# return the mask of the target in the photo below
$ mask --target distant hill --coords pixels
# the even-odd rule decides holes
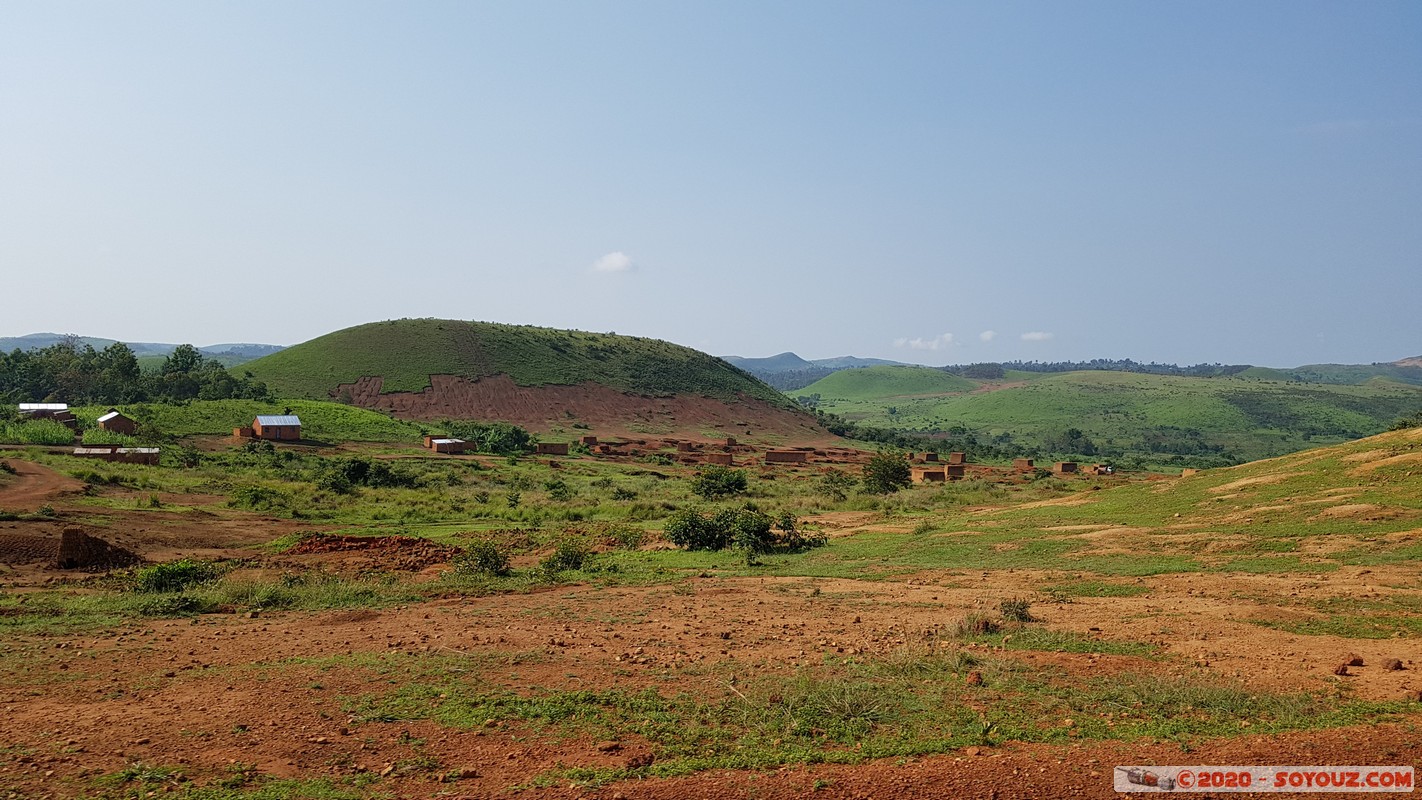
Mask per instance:
[[[755,358],[748,358],[737,356],[727,356],[722,359],[748,372],[757,373],[773,373],[809,369],[816,366],[792,352],[786,352],[774,356]]]
[[[340,401],[413,419],[458,418],[504,420],[544,430],[573,425],[649,433],[695,430],[708,436],[745,434],[737,428],[798,438],[826,436],[810,417],[783,395],[727,362],[699,351],[655,339],[526,326],[436,319],[407,319],[366,324],[328,334],[243,365],[278,396]]]
[[[919,398],[969,392],[979,387],[981,383],[929,367],[915,366],[873,366],[840,370],[796,392],[796,396],[817,394],[824,398],[822,402],[861,401],[889,403],[900,398]]]
[[[791,351],[773,356],[761,358],[748,358],[737,356],[724,356],[724,360],[748,372],[773,387],[782,391],[791,391],[804,387],[839,370],[885,365],[909,366],[882,359],[845,356],[811,360],[806,360]]]
[[[1028,380],[1017,380],[1022,373],[1008,372],[1005,382],[991,383],[956,378],[964,384],[935,384],[928,373],[895,368],[841,371],[790,395],[820,394],[818,408],[864,424],[917,432],[934,432],[962,426],[986,438],[1042,453],[1084,454],[1078,449],[1066,449],[1065,431],[1078,430],[1090,441],[1097,455],[1163,465],[1184,457],[1201,464],[1233,462],[1280,455],[1316,445],[1339,442],[1379,433],[1400,417],[1422,409],[1422,387],[1373,375],[1357,384],[1277,381],[1279,371],[1259,371],[1234,377],[1190,377],[1093,370],[1033,374]],[[1335,373],[1362,379],[1364,371]]]
[[[0,352],[10,352],[14,350],[33,350],[52,346],[72,338],[101,350],[119,340],[51,333],[37,333],[15,337],[0,337]],[[284,349],[279,345],[240,343],[226,343],[197,347],[203,354],[214,358],[225,366],[233,366]],[[125,342],[140,361],[141,365],[154,365],[173,352],[177,345],[168,343]]]

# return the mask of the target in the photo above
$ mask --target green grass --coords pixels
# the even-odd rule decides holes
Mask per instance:
[[[978,387],[980,382],[954,375],[929,367],[905,366],[875,366],[838,371],[808,386],[789,393],[797,396],[801,395],[820,394],[823,406],[849,401],[873,402],[878,401],[890,404],[896,399],[908,397],[966,393]]]
[[[57,445],[72,445],[76,439],[74,431],[55,421],[42,419],[17,422],[0,421],[0,444]]]
[[[692,349],[653,339],[525,326],[453,320],[405,319],[363,325],[338,331],[242,365],[281,396],[327,399],[339,384],[353,383],[363,376],[382,376],[384,392],[417,392],[430,385],[430,375],[445,374],[475,379],[505,374],[522,386],[569,385],[593,382],[626,392],[654,395],[697,394],[731,401],[746,395],[787,409],[794,406],[781,394],[721,360]]]
[[[942,393],[918,398],[900,389],[900,381],[886,380],[876,390],[871,369],[843,371],[790,395],[821,393],[820,408],[858,422],[892,428],[931,431],[962,425],[985,437],[1008,435],[1027,446],[1038,446],[1069,428],[1081,429],[1103,452],[1168,463],[1173,455],[1251,460],[1380,433],[1403,414],[1422,408],[1422,387],[1392,382],[1357,385],[1278,383],[1248,378],[1195,378],[1095,371],[1043,375],[1025,385],[981,393]],[[854,391],[831,392],[828,386],[848,382]]]
[[[288,408],[301,418],[303,438],[317,441],[408,442],[415,446],[428,429],[420,424],[394,419],[382,413],[336,403],[307,400],[281,400],[271,403],[249,400],[195,400],[182,405],[150,403],[126,405],[123,411],[140,423],[168,436],[213,435],[231,435],[233,428],[249,426],[258,414],[282,414]],[[75,409],[76,416],[92,420],[106,411],[107,407],[84,407]]]
[[[675,684],[696,683],[697,690],[510,691],[488,685],[478,664],[454,664],[446,657],[411,665],[391,691],[344,698],[345,708],[362,724],[386,724],[427,719],[457,730],[509,724],[537,739],[638,737],[649,744],[657,758],[652,766],[639,769],[561,769],[534,779],[533,786],[571,780],[595,784],[619,778],[679,775],[709,769],[763,769],[805,763],[857,763],[876,758],[926,755],[1007,741],[1059,743],[1107,739],[1175,739],[1255,733],[1266,733],[1388,720],[1404,710],[1404,703],[1364,703],[1306,694],[1272,694],[1201,676],[1127,672],[1098,677],[1071,676],[1059,668],[956,649],[936,648],[932,651],[908,649],[884,658],[834,660],[790,673],[755,677],[738,684],[715,670],[680,676]]]

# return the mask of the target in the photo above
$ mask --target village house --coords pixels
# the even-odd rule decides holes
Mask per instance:
[[[108,412],[98,418],[97,425],[100,430],[130,436],[136,433],[137,422],[111,407]]]
[[[260,439],[277,440],[301,440],[302,424],[297,415],[258,415],[251,426],[253,436]]]

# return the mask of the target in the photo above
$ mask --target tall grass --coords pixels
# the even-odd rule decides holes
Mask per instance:
[[[74,444],[75,434],[73,430],[53,420],[42,419],[16,422],[0,422],[0,443],[7,444],[45,445],[60,446]]]

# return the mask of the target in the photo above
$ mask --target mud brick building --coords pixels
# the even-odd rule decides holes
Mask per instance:
[[[254,436],[259,439],[278,440],[301,440],[302,424],[297,415],[258,415],[251,426]]]

